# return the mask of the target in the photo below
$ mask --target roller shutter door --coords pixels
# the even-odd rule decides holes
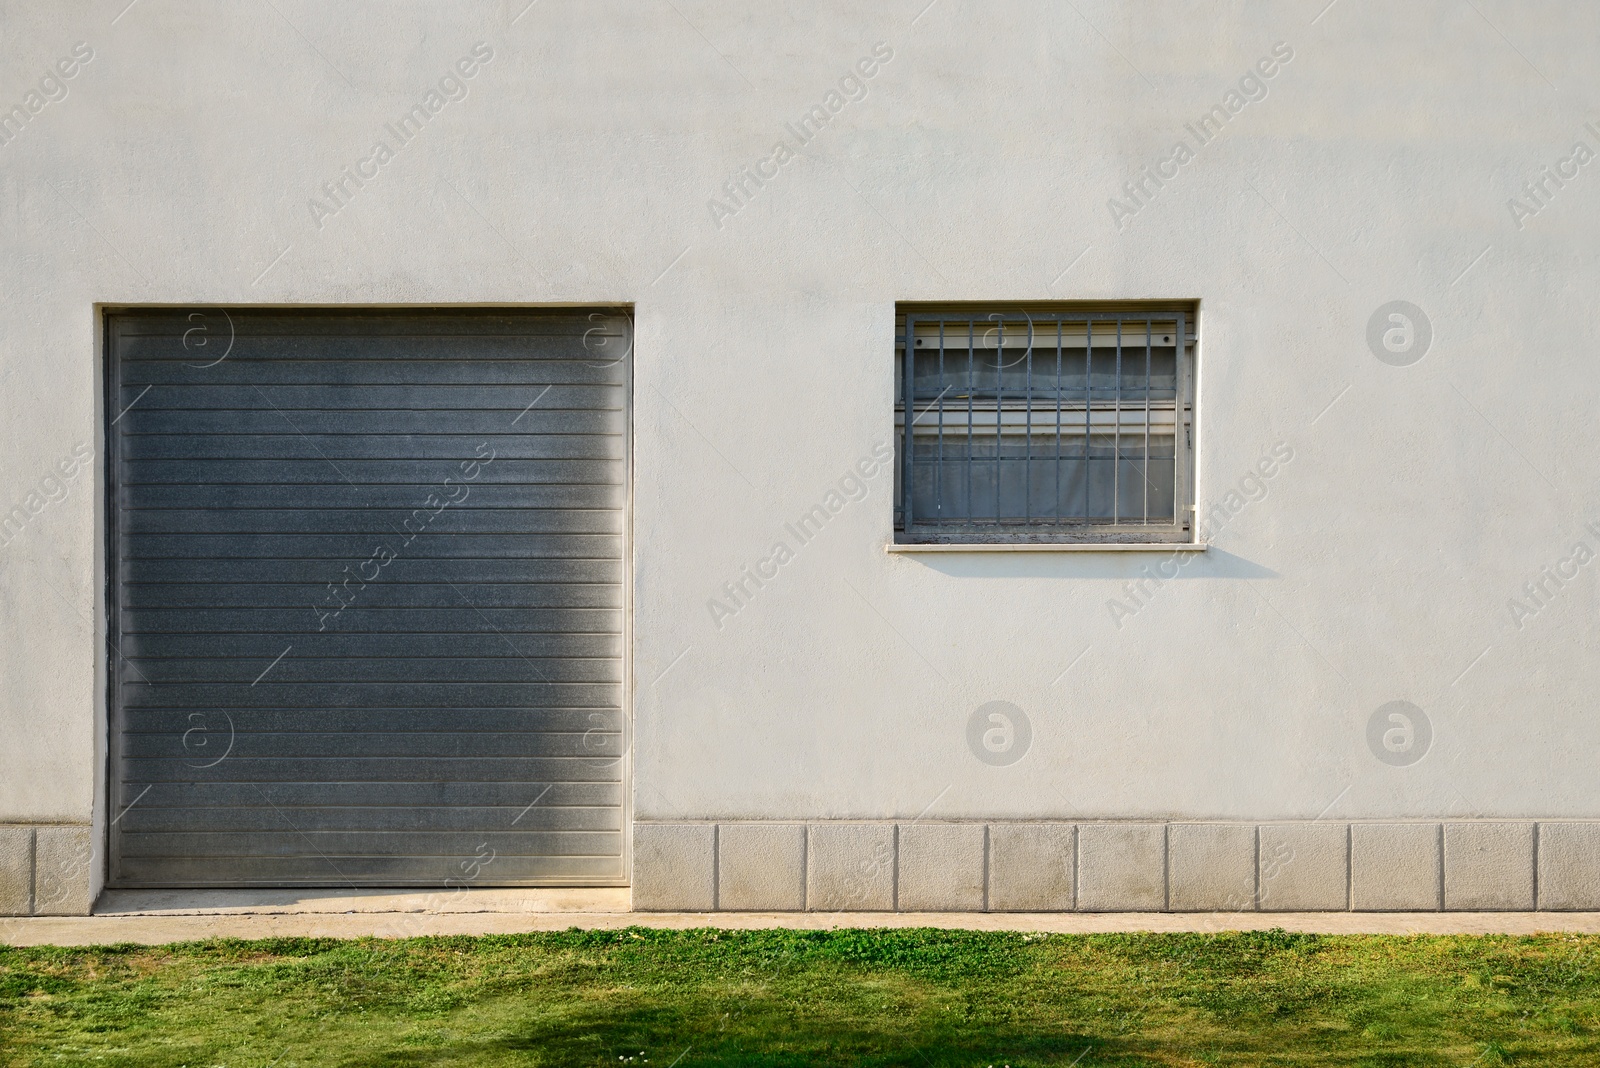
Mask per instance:
[[[111,885],[129,887],[606,885],[626,882],[625,564],[631,328],[625,312],[274,312],[211,309],[110,314],[107,318]]]

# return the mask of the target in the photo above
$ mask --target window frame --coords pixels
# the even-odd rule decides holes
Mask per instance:
[[[979,549],[1122,548],[1176,549],[1200,546],[1196,535],[1195,448],[1198,436],[1199,301],[1190,300],[1100,302],[974,302],[898,305],[896,309],[894,406],[896,453],[892,552],[970,547]],[[915,361],[917,327],[930,321],[956,327],[961,335],[981,323],[1034,323],[1042,319],[1052,325],[1078,322],[1088,334],[1100,323],[1127,326],[1166,321],[1174,326],[1172,425],[1173,505],[1171,522],[1115,523],[1080,517],[1073,519],[996,519],[993,524],[919,526],[915,523],[913,428],[922,416],[906,417],[905,411],[916,406]],[[1093,440],[1093,390],[1088,381],[1097,360],[1087,360],[1081,411],[1088,425],[1080,433],[1086,463]],[[1041,393],[1031,383],[1025,398],[1027,447],[1031,457],[1034,410]],[[1109,409],[1119,437],[1126,407],[1121,397],[1123,376],[1119,362],[1116,404]],[[1005,421],[1004,385],[997,368],[995,409],[996,438]],[[1149,380],[1145,379],[1144,427],[1150,427]],[[1066,425],[1060,415],[1039,425],[1048,432]],[[1113,448],[1113,472],[1124,462],[1119,442]],[[1049,394],[1052,408],[1059,400],[1059,379]],[[1147,443],[1141,470],[1150,471],[1151,454]],[[1080,344],[1084,352],[1100,352],[1098,333],[1092,346]],[[971,441],[978,423],[968,421],[964,432]],[[1062,452],[1042,458],[1043,462],[1060,459]],[[1034,345],[1029,343],[1031,379]],[[942,414],[939,425],[950,425]]]

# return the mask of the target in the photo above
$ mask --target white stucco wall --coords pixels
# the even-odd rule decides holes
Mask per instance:
[[[1205,3],[1149,7],[1119,2],[752,5],[722,0],[338,5],[102,0],[0,4],[0,107],[20,102],[81,41],[94,55],[0,152],[0,508],[22,503],[76,446],[100,447],[98,305],[632,303],[635,307],[635,813],[639,818],[1600,817],[1594,777],[1600,563],[1585,565],[1539,610],[1514,621],[1509,601],[1580,541],[1600,548],[1593,362],[1600,163],[1586,164],[1534,214],[1515,220],[1507,201],[1581,142],[1600,152],[1595,7],[1571,1]],[[1157,557],[1139,553],[893,555],[887,472],[720,629],[706,603],[891,432],[895,301],[1160,298],[1201,300],[1199,498],[1204,512],[1280,441],[1294,456],[1213,538],[1213,545],[1117,627],[1106,604]],[[101,471],[92,466],[0,552],[0,821],[89,821],[103,792]],[[1119,229],[1107,203],[1140,168],[1166,158],[1191,124],[1280,43],[1293,51],[1255,99]],[[318,219],[308,205],[480,41],[493,51],[466,87],[333,215]],[[968,716],[991,700],[1014,702],[1032,721],[1031,749],[1010,767],[983,764],[967,750]],[[1382,763],[1367,746],[1368,719],[1391,700],[1412,701],[1432,722],[1431,750],[1410,767]],[[1391,367],[1368,348],[1368,317],[1396,299],[1422,307],[1434,337],[1419,363]],[[893,54],[804,147],[786,130],[876,46]],[[707,205],[736,170],[769,158],[782,140],[798,155],[732,217]]]

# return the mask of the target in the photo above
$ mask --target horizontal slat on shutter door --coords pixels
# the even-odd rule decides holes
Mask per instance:
[[[235,311],[121,313],[108,317],[113,613],[112,885],[150,886],[607,885],[625,881],[624,556],[630,325],[624,313],[467,312],[373,314]]]

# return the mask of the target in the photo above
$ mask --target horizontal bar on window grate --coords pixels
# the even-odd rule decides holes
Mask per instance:
[[[971,343],[975,350],[992,351],[1002,344],[1007,348],[1026,349],[1031,341],[1025,324],[1006,323],[1003,332],[995,323],[976,323]],[[1081,350],[1090,336],[1089,324],[1081,319],[1061,323],[1063,346]],[[1035,321],[1031,343],[1036,352],[1054,351],[1056,340],[1056,323]],[[1176,344],[1177,324],[1174,320],[1160,321],[1152,321],[1152,345],[1169,348]],[[939,338],[938,325],[919,322],[915,329],[916,349],[937,349]],[[1101,323],[1096,322],[1092,340],[1095,348],[1115,349],[1115,319]],[[948,352],[958,348],[964,353],[968,349],[967,327],[964,321],[952,334],[953,324],[946,322],[945,345]],[[1135,322],[1124,320],[1125,340],[1132,340],[1131,328],[1136,327],[1138,344],[1143,348],[1145,320],[1141,318]],[[896,347],[904,347],[905,335],[901,333],[896,336]],[[1185,343],[1192,344],[1195,339],[1186,334]]]
[[[1149,312],[1110,313],[1086,312],[1044,313],[1012,312],[1001,313],[993,312],[969,316],[950,314],[918,313],[908,317],[914,318],[919,329],[927,328],[936,329],[940,323],[945,324],[948,335],[951,328],[957,326],[964,329],[969,323],[980,328],[1003,321],[1009,329],[1012,323],[1025,324],[1030,321],[1036,325],[1060,323],[1106,322],[1143,323],[1148,320],[1157,323],[1172,323],[1177,321],[1177,313],[1170,310],[1153,310]]]
[[[914,436],[936,436],[942,427],[945,436],[965,428],[993,430],[998,421],[1005,434],[1043,433],[1047,431],[1052,435],[1059,424],[1064,432],[1082,437],[1085,420],[1084,407],[1079,405],[1074,408],[1063,407],[1059,423],[1053,410],[1035,409],[1031,412],[1021,409],[1007,409],[997,414],[994,408],[974,410],[970,415],[964,410],[939,412],[935,410],[918,413],[913,420]],[[1165,408],[1137,409],[1094,408],[1089,410],[1087,420],[1092,432],[1112,432],[1114,427],[1164,429],[1170,434],[1177,421],[1177,414],[1171,406]],[[903,412],[896,411],[895,423],[897,428],[903,426]]]

